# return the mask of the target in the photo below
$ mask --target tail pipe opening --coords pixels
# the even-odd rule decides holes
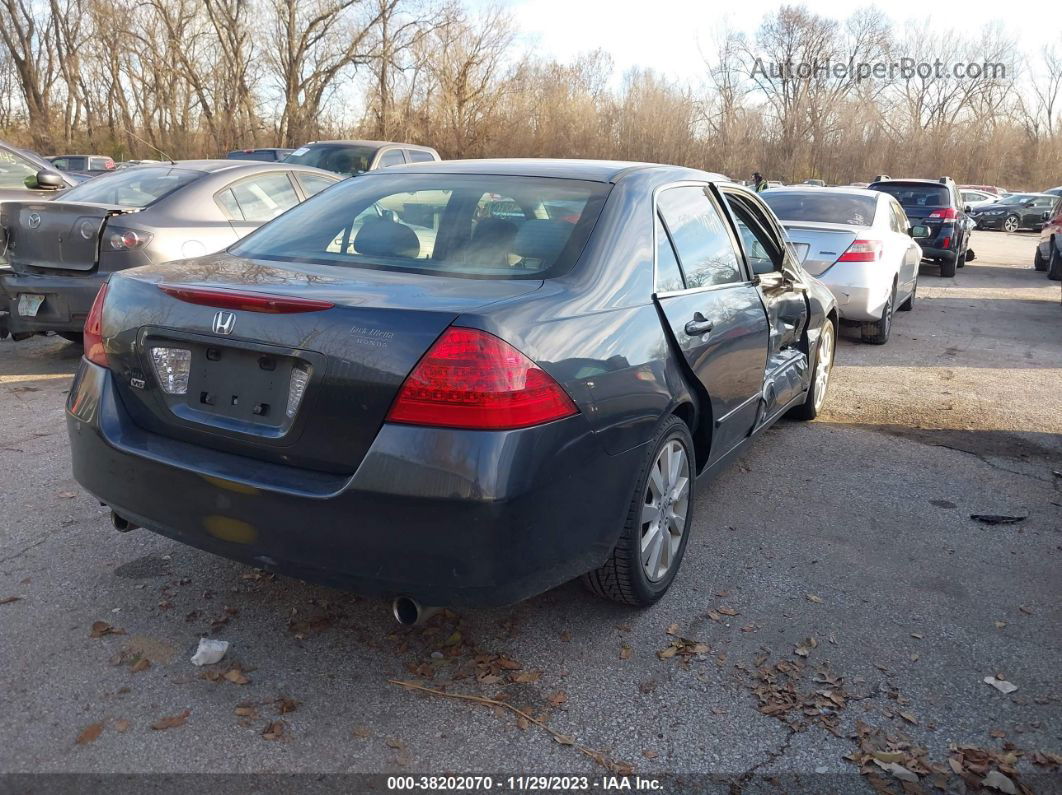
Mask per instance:
[[[392,607],[393,615],[398,623],[405,626],[414,626],[422,624],[441,609],[440,607],[423,606],[416,600],[408,596],[398,596],[393,600]]]
[[[110,514],[111,522],[114,528],[119,532],[128,532],[138,528],[139,526],[131,522],[114,511],[112,510]]]

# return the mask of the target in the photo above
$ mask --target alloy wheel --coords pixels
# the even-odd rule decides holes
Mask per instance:
[[[824,401],[828,385],[833,359],[834,333],[832,324],[823,327],[820,337],[816,362],[815,381],[815,407],[816,413],[820,410]]]
[[[1019,227],[1019,220],[1014,216],[1009,216],[1004,220],[1003,227],[1006,232],[1011,233],[1018,231]]]
[[[684,447],[678,440],[670,439],[663,446],[652,465],[649,475],[641,518],[640,557],[644,572],[649,581],[656,582],[664,578],[675,561],[685,529],[690,488],[690,464]]]

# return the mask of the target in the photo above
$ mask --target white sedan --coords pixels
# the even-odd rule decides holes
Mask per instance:
[[[895,310],[908,311],[913,308],[922,250],[913,237],[920,229],[913,228],[900,204],[886,193],[853,188],[812,188],[791,187],[766,191],[760,194],[782,223],[805,270],[819,279],[833,292],[842,318],[860,323],[863,342],[884,345],[889,339]]]

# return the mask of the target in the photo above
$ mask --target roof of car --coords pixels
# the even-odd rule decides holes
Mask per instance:
[[[289,170],[293,168],[303,169],[307,167],[292,163],[223,159],[215,159],[211,160],[190,160],[162,161],[155,163],[145,163],[140,167],[147,168],[170,167],[206,173],[212,173],[235,169],[268,169]]]
[[[108,159],[110,157],[106,155],[90,154],[62,154],[60,155],[51,156],[47,159],[70,158],[72,157],[87,158],[91,157]]]
[[[878,199],[884,196],[883,192],[849,186],[838,186],[818,187],[806,185],[792,185],[776,188],[772,188],[764,192],[772,194],[793,193],[806,193],[810,195],[816,195],[840,193]]]
[[[938,179],[916,178],[890,178],[886,179],[878,180],[870,182],[871,185],[891,183],[920,184],[943,186],[950,184],[950,182],[943,182]]]
[[[429,170],[433,173],[443,173],[565,178],[601,182],[615,182],[626,173],[651,169],[672,169],[688,172],[690,176],[699,175],[714,181],[729,181],[727,177],[716,173],[702,172],[678,166],[641,162],[596,160],[533,158],[449,160],[395,166],[388,168],[387,172],[403,171],[408,172]]]
[[[327,144],[336,144],[366,146],[374,147],[395,146],[421,150],[429,150],[434,151],[431,147],[410,143],[391,141],[365,140],[319,140],[305,144],[304,147]]]

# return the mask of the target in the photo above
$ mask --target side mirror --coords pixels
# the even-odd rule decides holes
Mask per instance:
[[[969,204],[965,204],[963,210],[966,213],[970,213],[972,208]]]
[[[47,190],[59,190],[65,188],[66,184],[63,178],[59,174],[52,172],[43,170],[36,173],[36,185],[38,189]]]
[[[916,225],[910,228],[910,235],[914,238],[921,238],[928,237],[929,231],[927,227],[923,225]]]

